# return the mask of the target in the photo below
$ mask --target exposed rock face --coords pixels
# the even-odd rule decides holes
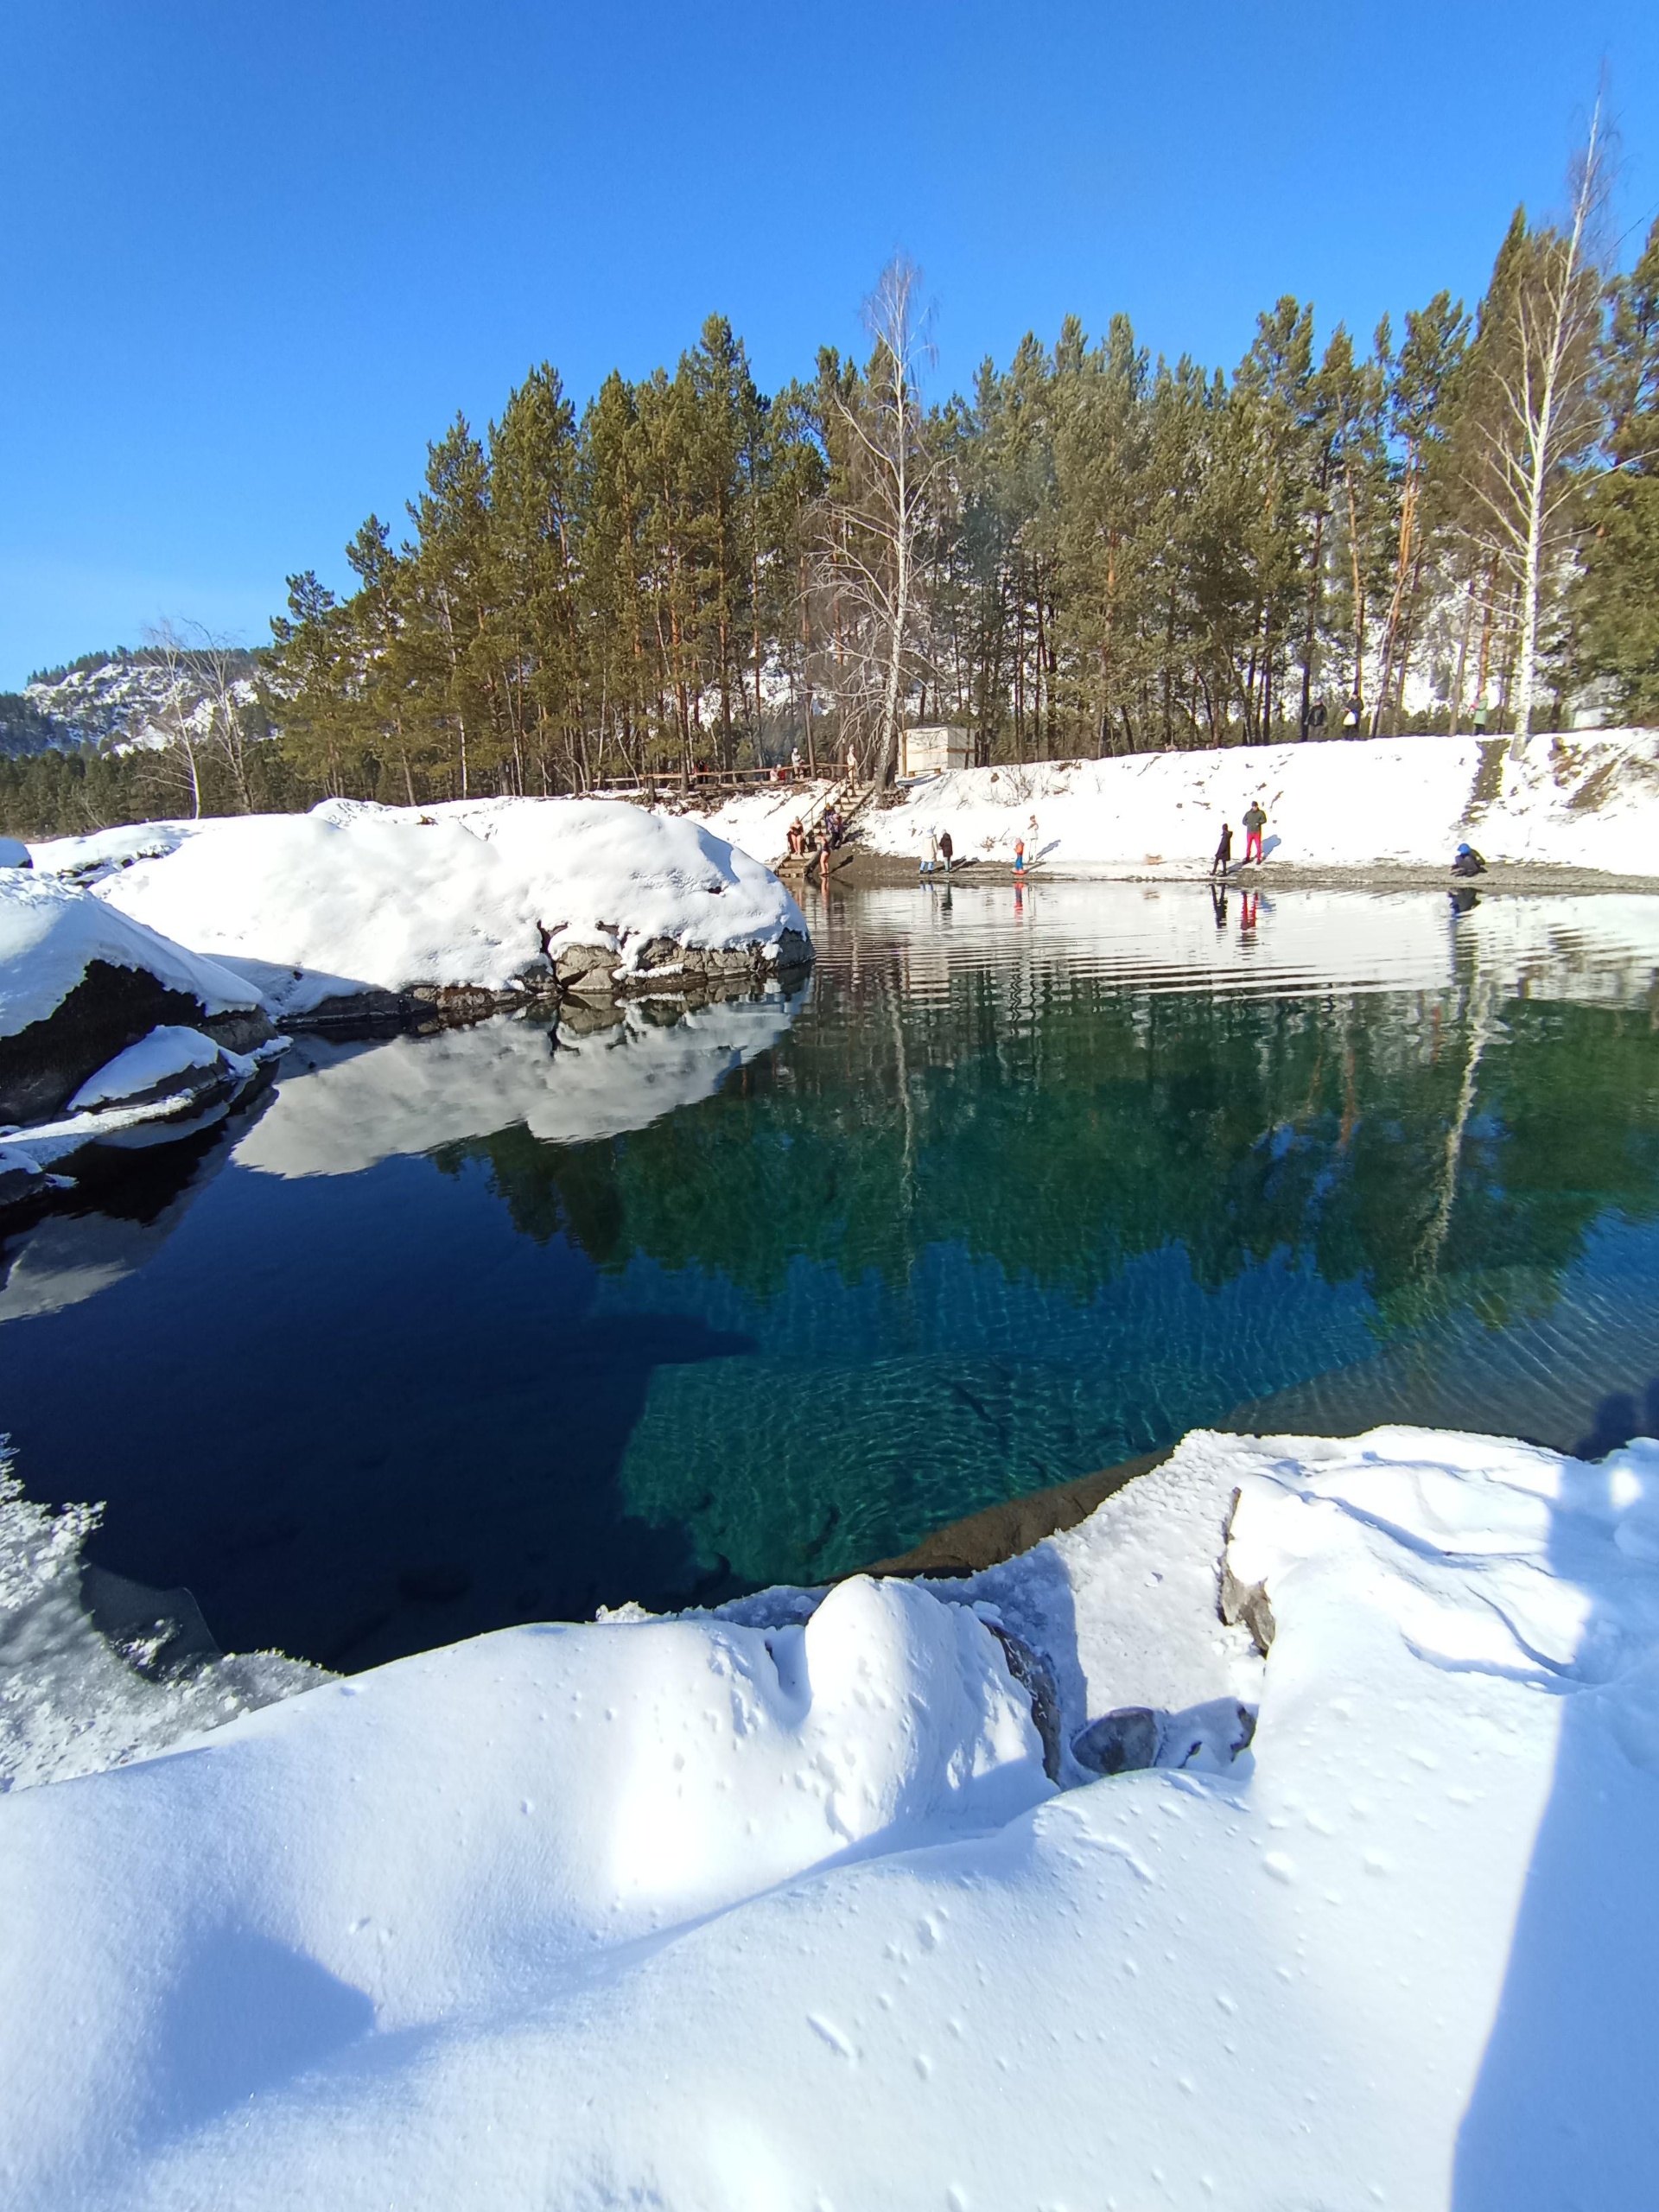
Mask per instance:
[[[257,1010],[207,1015],[194,996],[164,986],[145,969],[119,967],[95,959],[81,980],[48,1016],[0,1040],[0,1123],[43,1120],[60,1111],[86,1079],[158,1026],[175,1025],[194,1027],[230,1050],[247,1052],[276,1033],[267,1015]]]
[[[31,1156],[10,1146],[0,1144],[0,1210],[42,1196],[51,1187],[51,1179]]]
[[[1264,1584],[1244,1584],[1236,1576],[1224,1548],[1220,1572],[1218,1608],[1222,1620],[1229,1625],[1243,1624],[1249,1630],[1259,1654],[1265,1658],[1275,1635],[1275,1623]],[[1233,1516],[1237,1509],[1240,1493],[1235,1490],[1224,1535],[1224,1544],[1231,1538]]]
[[[993,1621],[984,1623],[1003,1648],[1010,1675],[1026,1690],[1031,1702],[1033,1719],[1042,1743],[1045,1771],[1051,1782],[1059,1782],[1061,1769],[1060,1707],[1058,1682],[1049,1661],[1021,1639]]]

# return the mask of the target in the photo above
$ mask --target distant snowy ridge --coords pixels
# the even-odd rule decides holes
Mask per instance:
[[[1018,839],[1046,873],[1059,874],[1193,875],[1208,870],[1224,822],[1232,827],[1235,860],[1244,855],[1243,810],[1259,798],[1275,845],[1267,868],[1447,867],[1459,842],[1471,842],[1487,859],[1659,877],[1659,731],[1611,730],[1535,735],[1517,747],[1508,738],[1423,736],[1175,752],[948,772],[902,789],[898,804],[863,811],[857,838],[875,852],[918,863],[930,835],[950,830],[957,857],[1011,864]],[[708,815],[711,830],[771,858],[784,852],[789,822],[829,785],[797,786],[743,793]]]
[[[179,713],[205,737],[210,715],[207,683],[192,668],[188,652],[178,655],[179,667],[170,671],[161,654],[143,652],[86,657],[70,666],[30,679],[9,715],[0,711],[0,752],[24,754],[47,749],[72,750],[86,747],[119,752],[160,749],[175,741]],[[257,695],[251,674],[244,672],[233,682],[233,695],[241,707],[251,706]],[[231,666],[251,670],[251,654],[233,654]]]
[[[1659,1932],[1649,1853],[1659,1782],[1659,1446],[1635,1444],[1595,1466],[1492,1439],[1391,1428],[1347,1440],[1198,1435],[1077,1529],[972,1581],[774,1592],[709,1615],[505,1631],[303,1693],[194,1737],[152,1700],[150,1743],[183,1752],[0,1798],[0,2177],[18,2208],[400,2206],[456,2212],[535,2204],[911,2208],[1388,2204],[1443,2212],[1536,2212],[1646,2202],[1659,2139],[1649,2056],[1659,2014]],[[1069,1759],[1058,1792],[993,1624],[1025,1639],[1052,1667],[1065,1740],[1107,1714],[1141,1709],[1160,1764],[1096,1780]],[[1205,1714],[1257,1707],[1253,1745],[1229,1761]],[[1255,1635],[1217,1618],[1224,1540],[1230,1587],[1246,1598]],[[128,1758],[143,1726],[107,1738]]]

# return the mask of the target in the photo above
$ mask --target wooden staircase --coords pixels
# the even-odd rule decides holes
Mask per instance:
[[[877,785],[874,781],[861,784],[849,776],[835,785],[798,817],[808,838],[831,807],[839,806],[843,824],[842,843],[830,855],[831,868],[840,865],[843,856],[850,857],[851,833],[855,822],[875,795]],[[786,850],[771,863],[773,872],[781,877],[803,877],[817,857],[809,850],[798,855]]]

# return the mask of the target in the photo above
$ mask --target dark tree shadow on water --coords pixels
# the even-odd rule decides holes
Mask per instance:
[[[1659,2202],[1659,1662],[1636,1662],[1615,1615],[1625,1558],[1633,1582],[1656,1571],[1644,1542],[1611,1542],[1604,1531],[1596,1543],[1602,1599],[1582,1624],[1574,1664],[1560,1685],[1560,1722],[1554,1777],[1533,1846],[1495,2018],[1457,2145],[1452,2204],[1458,2212],[1616,2212]],[[1590,1540],[1580,1515],[1556,1512],[1549,1563],[1561,1580],[1583,1586]],[[1652,1496],[1659,1487],[1659,1446],[1637,1444],[1630,1461],[1586,1471],[1605,1481],[1610,1510],[1634,1472]],[[1606,1400],[1597,1421],[1627,1441],[1636,1398]],[[1659,1395],[1657,1383],[1643,1394],[1649,1408]]]

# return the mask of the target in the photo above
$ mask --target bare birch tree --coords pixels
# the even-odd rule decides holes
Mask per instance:
[[[855,612],[865,648],[863,678],[853,689],[875,726],[874,781],[884,786],[893,779],[918,619],[918,556],[936,464],[927,454],[920,392],[920,371],[932,359],[919,269],[899,254],[883,270],[862,313],[874,347],[867,378],[858,394],[838,403],[849,440],[850,465],[845,498],[830,504],[830,554],[843,603]]]
[[[201,736],[197,718],[201,693],[192,652],[177,625],[166,617],[146,629],[143,639],[164,678],[159,722],[169,745],[181,753],[187,766],[193,818],[200,819],[202,809],[200,752]]]
[[[1602,313],[1602,289],[1594,249],[1609,183],[1607,137],[1598,99],[1583,146],[1571,166],[1569,208],[1562,225],[1529,232],[1519,215],[1500,260],[1476,351],[1465,481],[1483,516],[1483,534],[1513,581],[1520,605],[1513,715],[1517,745],[1529,733],[1535,694],[1541,604],[1555,579],[1566,545],[1568,505],[1575,488],[1573,467],[1596,435],[1598,426],[1591,379]]]

